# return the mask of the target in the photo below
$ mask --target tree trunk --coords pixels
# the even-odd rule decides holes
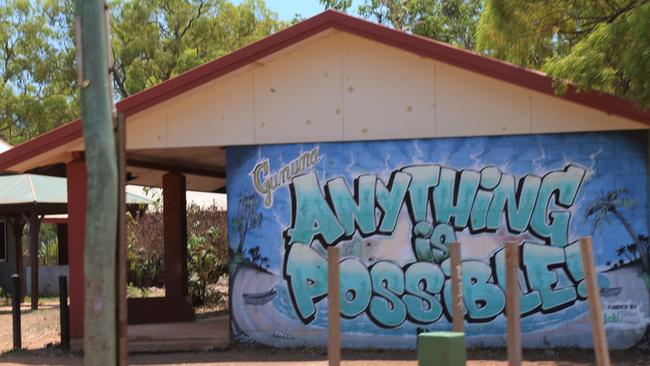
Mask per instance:
[[[641,242],[639,236],[636,231],[631,225],[619,211],[613,208],[612,212],[625,228],[633,239],[635,244],[636,245],[640,255],[643,269],[646,273],[650,273],[650,259],[648,255],[647,251],[645,247]]]

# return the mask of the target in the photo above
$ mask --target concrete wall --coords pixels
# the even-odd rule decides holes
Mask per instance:
[[[172,147],[224,146],[256,144],[399,139],[431,137],[470,136],[635,129],[647,129],[645,125],[488,77],[342,32],[330,32],[316,36],[297,45],[195,89],[129,118],[129,149]]]
[[[59,276],[69,276],[69,269],[68,265],[53,265],[49,266],[38,266],[39,274],[39,295],[42,297],[58,296],[59,292]],[[26,295],[31,295],[31,272],[31,267],[29,266],[25,268],[26,277],[26,284],[25,291]]]
[[[449,262],[446,245],[455,240],[461,241],[467,342],[471,346],[503,346],[505,342],[504,242],[520,242],[522,291],[521,297],[523,345],[530,348],[569,347],[592,347],[591,335],[578,239],[592,234],[608,338],[612,348],[629,348],[641,340],[650,324],[650,295],[643,277],[650,275],[650,268],[642,268],[640,252],[648,243],[648,137],[645,131],[391,140],[367,142],[266,145],[227,148],[229,241],[233,252],[231,280],[231,317],[234,336],[243,342],[255,342],[279,347],[324,346],[327,341],[327,303],[326,248],[337,245],[341,251],[342,345],[352,348],[414,348],[419,330],[450,330]],[[244,231],[240,224],[259,222]]]

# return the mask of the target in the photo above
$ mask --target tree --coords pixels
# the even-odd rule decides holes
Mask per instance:
[[[263,0],[246,0],[237,5],[225,0],[153,0],[151,1],[117,1],[112,10],[113,43],[113,51],[116,69],[115,86],[118,96],[122,98],[166,80],[187,70],[224,55],[266,36],[288,25],[277,20],[277,16],[268,9]]]
[[[112,52],[116,68],[114,84],[117,99],[123,98],[166,80],[201,64],[224,55],[274,32],[288,25],[267,8],[263,0],[245,0],[236,5],[226,0],[113,0],[111,4]],[[22,142],[78,117],[80,113],[76,69],[74,0],[7,0],[0,8],[0,137],[13,144]]]
[[[524,66],[543,70],[552,76],[557,82],[558,91],[562,91],[569,80],[582,89],[594,89],[620,96],[633,102],[642,108],[650,107],[650,37],[647,32],[650,27],[650,0],[606,0],[584,1],[556,0],[530,1],[506,0],[487,0],[477,28],[477,49],[486,54]]]
[[[611,222],[610,214],[614,216],[623,226],[633,240],[641,257],[642,267],[646,273],[650,273],[650,258],[646,245],[646,241],[639,235],[631,224],[625,218],[620,211],[621,207],[631,209],[636,207],[636,203],[633,199],[621,197],[629,192],[625,189],[613,190],[591,202],[585,209],[585,218],[593,217],[592,226],[592,232],[605,222]],[[625,253],[625,247],[621,247],[616,251],[619,256]]]
[[[475,45],[474,35],[481,8],[481,0],[365,0],[363,4],[359,6],[357,13],[381,24],[389,25],[396,29],[410,32],[469,49],[473,49]],[[352,0],[319,0],[327,8],[331,8],[341,11],[347,11],[352,5]]]
[[[258,228],[262,224],[263,215],[258,211],[261,201],[260,197],[256,193],[248,194],[241,193],[239,199],[239,205],[237,213],[232,220],[232,224],[239,237],[238,249],[236,253],[240,255],[244,254],[243,249],[247,233]]]
[[[188,210],[188,268],[189,276],[188,281],[189,291],[195,305],[202,305],[210,298],[212,285],[217,283],[220,277],[228,272],[228,261],[227,220],[225,211],[221,211],[215,206],[204,208],[192,204]]]
[[[57,1],[44,1],[10,0],[3,3],[0,9],[0,136],[11,143],[18,143],[29,139],[79,115],[73,41],[74,35],[63,27],[72,16],[72,7]]]
[[[211,298],[211,285],[217,282],[220,277],[228,272],[227,214],[216,206],[202,207],[191,205],[187,209],[188,257],[188,279],[189,291],[195,305],[203,303]],[[154,210],[135,217],[127,214],[127,241],[128,275],[129,285],[141,288],[145,294],[147,287],[154,286],[158,287],[164,285],[164,253],[163,212],[159,210]]]
[[[620,257],[624,256],[628,258],[631,263],[633,260],[633,258],[629,256],[625,245],[620,247],[616,250],[616,254]]]

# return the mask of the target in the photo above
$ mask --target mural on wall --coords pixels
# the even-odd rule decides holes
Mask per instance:
[[[650,320],[647,191],[647,135],[639,132],[594,133],[254,146],[228,148],[228,206],[231,259],[231,314],[233,334],[241,341],[278,346],[314,346],[327,344],[327,247],[338,246],[341,250],[341,325],[345,347],[415,347],[416,335],[422,331],[451,329],[449,242],[461,241],[464,298],[467,341],[470,346],[497,346],[505,343],[505,242],[516,241],[521,244],[521,313],[525,347],[591,346],[586,291],[578,241],[581,236],[592,235],[608,334],[612,348],[626,348],[647,340]]]

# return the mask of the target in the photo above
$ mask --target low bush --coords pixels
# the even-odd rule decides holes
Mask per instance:
[[[228,270],[227,213],[215,207],[200,207],[192,204],[187,210],[188,254],[188,282],[190,295],[195,305],[201,305],[212,300],[218,300],[221,296],[214,293],[214,285]],[[131,217],[127,220],[128,266],[128,280],[131,286],[139,288],[141,294],[145,288],[164,286],[164,261],[163,222],[162,211],[151,211],[137,217]],[[136,292],[132,289],[131,296],[137,296]]]
[[[0,305],[7,305],[10,303],[10,299],[8,295],[1,286],[0,288]]]

